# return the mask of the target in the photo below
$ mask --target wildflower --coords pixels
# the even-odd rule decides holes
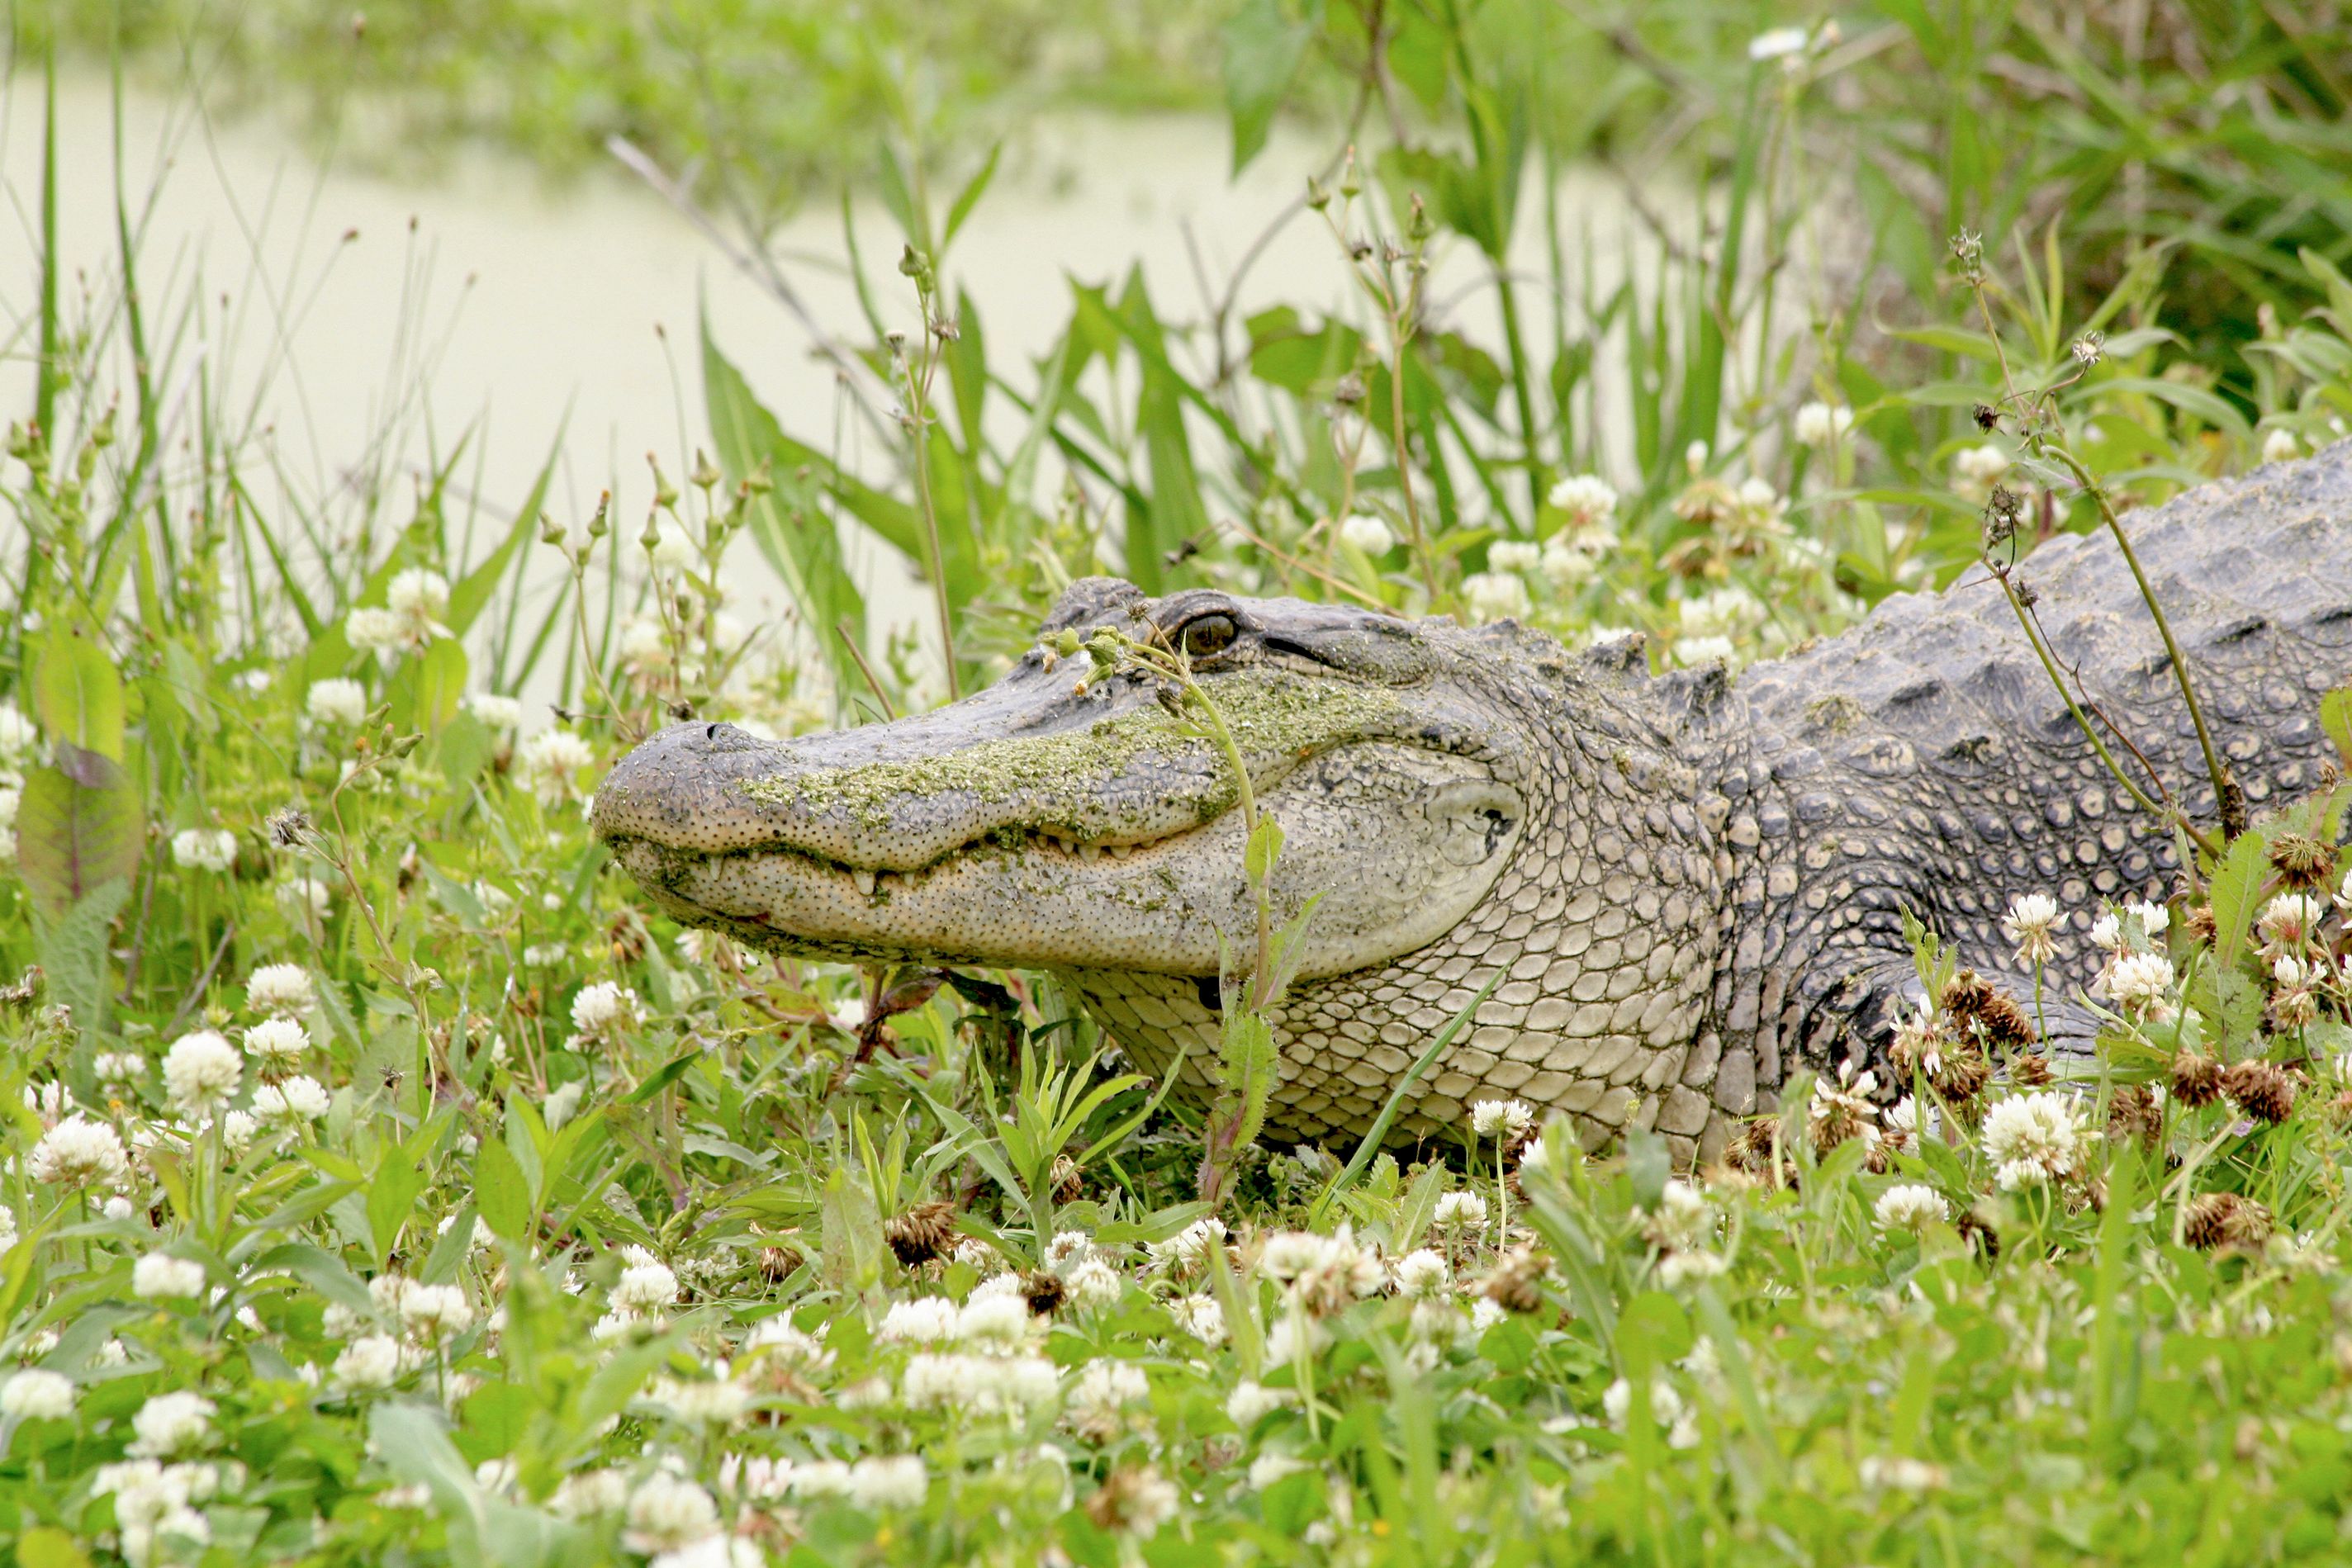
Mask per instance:
[[[2078,363],[2085,368],[2096,365],[2105,356],[2105,334],[2092,329],[2078,336],[2070,346],[2070,353]]]
[[[1907,1183],[1891,1186],[1878,1197],[1873,1211],[1879,1226],[1889,1230],[1921,1231],[1930,1222],[1949,1222],[1950,1206],[1934,1188],[1922,1184]]]
[[[1492,570],[1468,575],[1463,581],[1462,590],[1475,622],[1485,622],[1526,615],[1531,607],[1526,582],[1515,574]]]
[[[1292,1404],[1295,1396],[1287,1390],[1269,1389],[1252,1380],[1244,1379],[1237,1384],[1226,1400],[1225,1410],[1229,1418],[1245,1431],[1254,1427],[1264,1416]]]
[[[331,1372],[337,1384],[352,1388],[389,1388],[396,1383],[403,1371],[404,1353],[397,1340],[382,1333],[363,1336],[352,1342],[337,1356]]]
[[[2231,1064],[2220,1072],[2221,1088],[2250,1118],[2271,1125],[2284,1121],[2291,1114],[2295,1096],[2295,1083],[2292,1075],[2274,1062],[2255,1059]]]
[[[682,1547],[720,1532],[718,1509],[709,1493],[694,1481],[666,1470],[656,1470],[637,1486],[626,1503],[625,1542],[634,1550],[649,1553]]]
[[[163,1071],[168,1095],[173,1106],[193,1117],[208,1114],[224,1105],[241,1082],[242,1069],[236,1051],[222,1034],[205,1029],[180,1037],[166,1053]]]
[[[1564,477],[1554,484],[1547,497],[1550,505],[1567,514],[1571,529],[1588,529],[1607,522],[1613,515],[1621,498],[1615,489],[1596,476],[1583,475]]]
[[[132,1285],[134,1294],[144,1299],[192,1298],[201,1293],[205,1285],[205,1270],[201,1263],[160,1252],[142,1255],[134,1265]]]
[[[955,1337],[959,1312],[954,1302],[940,1297],[926,1297],[891,1303],[877,1330],[877,1337],[885,1343],[930,1343]]]
[[[1222,1220],[1210,1217],[1195,1221],[1172,1237],[1159,1242],[1148,1243],[1146,1250],[1152,1261],[1169,1270],[1171,1273],[1187,1274],[1203,1266],[1211,1249],[1223,1246],[1228,1231]]]
[[[1433,1211],[1433,1222],[1441,1229],[1454,1231],[1482,1229],[1487,1219],[1487,1207],[1483,1198],[1475,1193],[1447,1192],[1439,1197]]]
[[[1874,1455],[1864,1456],[1858,1468],[1858,1477],[1864,1487],[1875,1490],[1895,1490],[1917,1494],[1937,1490],[1946,1484],[1948,1477],[1943,1468],[1912,1457]]]
[[[129,1170],[128,1155],[113,1128],[76,1113],[47,1132],[37,1144],[27,1160],[26,1172],[35,1182],[70,1188],[93,1185],[110,1185],[122,1181]]]
[[[2339,887],[2332,900],[2339,909],[2352,915],[2352,869],[2347,871]]]
[[[2157,1022],[2168,1020],[2174,1012],[2170,993],[2176,978],[2170,960],[2161,954],[2130,954],[2115,960],[2105,979],[2105,989],[2120,1009],[2127,1014]]]
[[[416,1340],[430,1343],[462,1332],[472,1323],[474,1312],[461,1288],[455,1285],[431,1285],[409,1279],[403,1283],[397,1309],[404,1327]]]
[[[333,677],[315,682],[308,689],[305,698],[305,712],[311,720],[323,726],[351,728],[362,723],[367,713],[367,695],[358,681],[343,677]]]
[[[1980,499],[1990,495],[1991,489],[2008,472],[2013,464],[2011,453],[1996,444],[1986,444],[1976,446],[1962,448],[1952,458],[1958,488],[1964,494]]]
[[[1704,1194],[1690,1183],[1678,1179],[1669,1179],[1663,1189],[1658,1212],[1644,1215],[1645,1233],[1654,1244],[1664,1249],[1686,1249],[1697,1247],[1713,1229],[1714,1213]]]
[[[236,837],[230,830],[191,828],[175,833],[171,842],[174,862],[182,868],[201,870],[217,873],[227,870],[236,859]]]
[[[2312,939],[2325,911],[2316,898],[2304,893],[2281,894],[2269,901],[2257,917],[2257,930],[2263,938],[2265,953],[2271,955],[2300,948]]]
[[[1688,1282],[1717,1277],[1728,1269],[1728,1260],[1715,1251],[1701,1248],[1669,1252],[1660,1259],[1657,1268],[1660,1282],[1672,1290]]]
[[[549,1499],[548,1508],[562,1517],[576,1520],[617,1511],[625,1504],[628,1494],[627,1478],[620,1471],[611,1469],[597,1469],[575,1473],[564,1478]]]
[[[1265,1343],[1265,1355],[1270,1362],[1282,1363],[1314,1357],[1328,1347],[1331,1335],[1314,1316],[1297,1311],[1289,1311],[1280,1317],[1269,1331]]]
[[[1820,401],[1804,402],[1797,411],[1793,422],[1793,433],[1797,442],[1812,446],[1826,445],[1843,438],[1852,427],[1854,413],[1849,408]]]
[[[625,622],[618,642],[618,651],[625,664],[640,674],[666,669],[672,659],[668,630],[658,618],[648,615],[635,615]]]
[[[1540,1287],[1546,1265],[1531,1248],[1523,1245],[1502,1256],[1483,1283],[1482,1291],[1486,1301],[1508,1312],[1525,1314],[1538,1311],[1542,1304]]]
[[[1822,1153],[1858,1136],[1867,1148],[1874,1148],[1880,1138],[1875,1101],[1876,1081],[1874,1069],[1855,1073],[1853,1061],[1842,1064],[1835,1081],[1825,1075],[1815,1080],[1808,1112],[1808,1132],[1817,1152]]]
[[[276,897],[290,917],[323,920],[331,911],[333,893],[327,882],[312,876],[298,874],[289,878],[276,889]]]
[[[1168,1303],[1170,1312],[1182,1331],[1209,1345],[1222,1344],[1227,1336],[1228,1329],[1222,1305],[1214,1296],[1202,1291],[1175,1298]]]
[[[2266,1207],[2230,1192],[2217,1192],[2201,1196],[2188,1204],[2183,1218],[2182,1238],[2192,1247],[2207,1250],[2226,1247],[2252,1249],[2266,1243],[2273,1230],[2273,1218]]]
[[[1362,514],[1349,514],[1341,519],[1338,527],[1339,536],[1346,544],[1370,558],[1381,558],[1395,547],[1396,540],[1393,531],[1384,520],[1377,517]]]
[[[2125,936],[2120,917],[2112,911],[2100,915],[2094,923],[2089,932],[2090,939],[2095,946],[2111,954],[2121,954],[2125,946]]]
[[[638,1000],[634,990],[607,980],[583,987],[574,997],[570,1012],[573,1026],[582,1035],[604,1037],[634,1028],[641,1019]]]
[[[1592,557],[1564,536],[1555,537],[1544,549],[1539,565],[1546,578],[1556,590],[1567,591],[1580,586],[1593,575],[1595,568]]]
[[[2047,894],[2034,893],[2015,896],[2001,922],[2004,934],[2015,946],[2018,963],[2025,965],[2042,964],[2056,956],[2057,948],[2053,932],[2060,912],[2056,900]]]
[[[15,827],[21,807],[22,790],[14,785],[0,785],[0,862],[12,862],[16,858],[16,837]]]
[[[849,1467],[846,1490],[850,1501],[870,1511],[919,1508],[928,1497],[929,1476],[925,1461],[918,1455],[904,1454],[893,1456],[866,1456]]]
[[[1150,1538],[1177,1512],[1181,1498],[1175,1486],[1150,1466],[1122,1468],[1112,1472],[1085,1505],[1090,1517],[1102,1530],[1140,1540]]]
[[[1014,1350],[1028,1343],[1034,1320],[1024,1299],[1017,1294],[995,1293],[976,1295],[957,1312],[955,1339],[979,1349]]]
[[[16,768],[33,757],[39,744],[39,727],[12,701],[0,701],[0,768]]]
[[[1070,1392],[1067,1413],[1076,1432],[1095,1442],[1108,1441],[1124,1428],[1128,1408],[1146,1401],[1150,1395],[1150,1384],[1145,1373],[1129,1362],[1099,1359],[1087,1363]]]
[[[287,1018],[271,1018],[245,1030],[244,1050],[259,1064],[265,1073],[278,1072],[299,1063],[313,1044],[304,1026]]]
[[[463,703],[464,709],[492,732],[510,733],[519,728],[522,716],[522,707],[519,698],[496,693],[479,692],[467,695]]]
[[[1990,1106],[1983,1122],[1982,1137],[1987,1157],[2006,1173],[2011,1166],[2032,1166],[2048,1176],[2063,1176],[2074,1172],[2087,1135],[2075,1103],[2070,1096],[2055,1091],[2040,1091],[2004,1099]],[[2012,1186],[2004,1174],[2003,1186]]]
[[[145,1074],[147,1060],[140,1053],[126,1051],[105,1051],[97,1053],[92,1061],[93,1075],[101,1085],[115,1088],[135,1085]]]
[[[901,1266],[912,1270],[940,1256],[954,1238],[955,1205],[942,1199],[923,1203],[891,1219],[884,1227],[884,1240]]]
[[[0,1415],[24,1419],[62,1419],[71,1415],[76,1393],[70,1380],[59,1374],[45,1369],[34,1368],[15,1373],[0,1385]]]
[[[2293,460],[2302,455],[2302,443],[2294,432],[2282,427],[2273,427],[2265,436],[2262,449],[2262,461],[2267,465]]]
[[[1471,1108],[1474,1134],[1480,1138],[1516,1138],[1532,1126],[1534,1119],[1533,1111],[1522,1102],[1513,1099],[1503,1101],[1486,1100],[1475,1103]]]
[[[666,1377],[656,1379],[647,1393],[647,1398],[682,1424],[726,1427],[741,1419],[751,1407],[751,1391],[742,1384],[727,1376],[706,1381],[681,1381]]]
[[[518,773],[545,804],[558,804],[575,797],[577,775],[594,762],[594,753],[586,740],[567,729],[552,728],[533,735],[520,747],[516,761]]]
[[[440,621],[447,613],[451,585],[442,574],[423,567],[409,567],[396,574],[386,587],[386,607],[401,624],[403,639],[412,646],[422,646],[435,635],[455,635]]]
[[[1812,40],[1810,31],[1804,26],[1784,26],[1768,30],[1752,37],[1748,47],[1748,57],[1751,61],[1759,63],[1776,59],[1792,60],[1808,50]]]
[[[1016,1415],[1054,1406],[1060,1399],[1060,1372],[1054,1363],[1034,1355],[996,1356],[924,1353],[910,1356],[901,1375],[900,1400],[911,1408],[955,1410],[983,1416]]]
[[[1407,1254],[1394,1264],[1391,1275],[1399,1295],[1416,1300],[1440,1300],[1447,1294],[1451,1281],[1449,1267],[1442,1255],[1429,1249],[1422,1249]]]
[[[1662,1373],[1654,1376],[1649,1388],[1652,1418],[1670,1428],[1670,1446],[1678,1448],[1695,1446],[1698,1435],[1695,1417],[1686,1400]],[[1633,1388],[1626,1379],[1620,1377],[1603,1392],[1603,1413],[1612,1424],[1622,1427],[1631,1416]]]
[[[1526,541],[1504,540],[1494,543],[1488,549],[1488,563],[1492,570],[1505,572],[1523,572],[1536,569],[1541,557],[1538,545]]]
[[[651,1311],[675,1302],[678,1291],[677,1276],[670,1268],[649,1259],[625,1268],[610,1291],[609,1300],[613,1306],[636,1312]]]
[[[289,1017],[311,1008],[315,998],[310,976],[300,966],[289,963],[265,965],[254,970],[247,979],[247,1003],[254,1010],[276,1017]]]
[[[330,1094],[316,1080],[304,1075],[292,1076],[277,1084],[265,1084],[256,1090],[252,1103],[254,1114],[265,1124],[282,1124],[299,1120],[316,1121],[326,1115],[331,1104]]]
[[[1070,1300],[1078,1306],[1096,1308],[1107,1307],[1116,1302],[1125,1290],[1125,1277],[1098,1258],[1088,1257],[1072,1269],[1065,1279]]]
[[[135,1456],[160,1458],[199,1443],[208,1434],[210,1419],[217,1408],[212,1401],[189,1391],[176,1391],[150,1396],[131,1420],[136,1438],[128,1448]]]

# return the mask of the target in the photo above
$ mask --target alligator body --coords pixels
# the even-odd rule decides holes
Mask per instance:
[[[1790,1069],[1869,1054],[1917,985],[1901,926],[1906,909],[1941,930],[1970,965],[2023,988],[1998,919],[2016,894],[2053,893],[2068,920],[2049,993],[2075,995],[2095,972],[2087,930],[2105,901],[2168,894],[2177,872],[2174,841],[2102,768],[1982,571],[1942,594],[1894,597],[1852,631],[1728,680],[1718,667],[1650,678],[1637,639],[1605,640],[1579,653],[1511,623],[1478,628],[1196,590],[1151,600],[1124,582],[1091,579],[1070,588],[1045,627],[1167,636],[1232,722],[1260,800],[1286,828],[1277,914],[1319,893],[1300,977],[1278,1008],[1282,1075],[1267,1120],[1276,1136],[1345,1138],[1368,1125],[1423,1046],[1495,976],[1495,991],[1417,1088],[1400,1124],[1407,1134],[1458,1121],[1474,1100],[1509,1094],[1570,1115],[1595,1144],[1634,1124],[1660,1130],[1684,1161],[1709,1155],[1741,1116],[1769,1106]],[[677,725],[626,756],[595,797],[594,824],[654,902],[678,918],[778,951],[854,961],[901,959],[1052,969],[1139,1062],[1207,1093],[1221,954],[1248,951],[1252,921],[1232,779],[1220,753],[1169,716],[1149,682],[1037,650],[987,691],[927,716],[781,743],[719,725]],[[2237,782],[2256,811],[2315,784],[2331,750],[2315,718],[2322,693],[2352,676],[2352,443],[2127,517]],[[2053,539],[2024,563],[2053,643],[2179,802],[2208,822],[2214,806],[2199,747],[2153,623],[2110,538]],[[2063,1002],[2051,1017],[2062,1033],[2092,1021]]]

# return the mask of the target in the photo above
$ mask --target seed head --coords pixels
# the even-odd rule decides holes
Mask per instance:
[[[913,1269],[940,1257],[954,1239],[954,1206],[946,1200],[935,1200],[917,1206],[889,1221],[884,1228],[884,1239],[903,1268]]]
[[[1067,1288],[1061,1277],[1046,1270],[1035,1270],[1024,1274],[1021,1278],[1022,1294],[1031,1312],[1041,1317],[1051,1314],[1066,1301],[1068,1294]]]
[[[2168,1087],[2171,1097],[2189,1109],[2198,1109],[2213,1103],[2221,1091],[2222,1069],[2213,1058],[2196,1051],[2182,1051],[2175,1056],[2169,1071]]]
[[[2203,1195],[2189,1204],[2184,1219],[2183,1237],[2189,1245],[2203,1250],[2259,1248],[2268,1239],[2273,1228],[2272,1215],[2264,1206],[2227,1191]]]
[[[1979,403],[1973,408],[1972,416],[1977,428],[1982,433],[1990,434],[1999,428],[2001,417],[2000,412],[1990,404]]]
[[[2153,1152],[2161,1131],[2162,1116],[2152,1089],[2144,1083],[2119,1086],[2110,1103],[2107,1129],[2110,1139],[2137,1141],[2145,1151]]]
[[[2286,885],[2315,891],[2332,882],[2336,860],[2335,850],[2316,839],[2296,832],[2283,832],[2273,841],[2269,848],[2269,861]]]
[[[2268,1125],[2284,1122],[2292,1113],[2295,1096],[2295,1082],[2292,1075],[2275,1063],[2258,1059],[2234,1063],[2220,1071],[2221,1089],[2249,1116]]]
[[[1484,1282],[1483,1292],[1486,1299],[1512,1312],[1526,1314],[1539,1311],[1543,1301],[1538,1286],[1545,1270],[1544,1260],[1530,1248],[1521,1245],[1505,1255]]]

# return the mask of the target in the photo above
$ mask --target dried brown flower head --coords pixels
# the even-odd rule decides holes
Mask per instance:
[[[1067,1298],[1067,1288],[1060,1276],[1044,1269],[1024,1272],[1021,1279],[1022,1293],[1032,1313],[1042,1316],[1050,1314],[1060,1307]]]
[[[788,1278],[803,1265],[805,1258],[796,1248],[780,1244],[772,1244],[761,1249],[759,1259],[759,1266],[761,1276],[771,1282],[781,1282]]]
[[[1055,1156],[1050,1170],[1050,1179],[1055,1202],[1066,1205],[1077,1201],[1083,1192],[1083,1177],[1081,1169],[1076,1161],[1067,1155]]]
[[[940,1257],[954,1239],[954,1206],[946,1200],[933,1200],[918,1206],[886,1223],[883,1238],[902,1267],[913,1269]]]
[[[2174,1099],[2188,1108],[2198,1109],[2211,1103],[2219,1096],[2221,1087],[2221,1068],[2214,1059],[2200,1052],[2184,1051],[2176,1055],[2171,1065],[2168,1082],[2169,1092]]]
[[[1929,1078],[1934,1091],[1958,1114],[1966,1115],[1983,1092],[1990,1077],[1990,1065],[1980,1051],[1971,1043],[1954,1046],[1943,1053],[1940,1069]]]
[[[2001,1246],[1997,1230],[1971,1208],[1962,1212],[1954,1222],[1956,1230],[1963,1241],[1981,1252],[1987,1260],[1998,1259]]]
[[[2200,904],[2191,906],[2183,918],[2183,930],[2191,942],[2210,946],[2218,934],[2218,925],[2210,904]]]
[[[1483,1282],[1484,1296],[1507,1311],[1522,1314],[1538,1312],[1543,1302],[1538,1286],[1546,1270],[1544,1260],[1530,1248],[1524,1245],[1515,1248],[1502,1258]]]
[[[2183,1225],[2183,1239],[2191,1246],[2204,1250],[2257,1248],[2266,1241],[2273,1227],[2271,1213],[2262,1205],[2228,1191],[2203,1195],[2188,1204]]]
[[[2221,1089],[2251,1118],[2272,1125],[2284,1121],[2292,1113],[2296,1088],[2294,1078],[2275,1063],[2258,1059],[2235,1063],[2222,1070],[2219,1077]]]
[[[2323,888],[2334,881],[2336,854],[2332,847],[2315,838],[2297,832],[2282,832],[2270,842],[2268,859],[2286,886],[2306,891]]]
[[[2120,1085],[2110,1103],[2107,1127],[2111,1139],[2136,1141],[2145,1150],[2153,1152],[2161,1131],[2162,1116],[2151,1087],[2144,1084]]]
[[[2053,1073],[2046,1059],[2039,1055],[2021,1053],[2012,1058],[2009,1064],[2010,1078],[2013,1084],[2021,1089],[2039,1089],[2053,1082]]]

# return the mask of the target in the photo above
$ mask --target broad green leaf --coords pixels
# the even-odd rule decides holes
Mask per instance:
[[[58,766],[34,768],[26,776],[16,822],[18,870],[40,910],[56,921],[106,883],[129,879],[138,868],[143,834],[138,794],[118,764],[101,753],[58,742]]]
[[[533,1207],[528,1181],[512,1151],[499,1138],[482,1139],[474,1166],[474,1197],[481,1218],[499,1238],[521,1244],[530,1244],[535,1228]]]
[[[40,640],[33,682],[33,702],[44,730],[54,744],[76,746],[119,764],[125,760],[125,704],[121,680],[112,659],[91,637],[60,621],[51,626]]]
[[[1224,26],[1223,75],[1233,138],[1232,172],[1238,175],[1264,148],[1273,120],[1304,58],[1313,31],[1307,22],[1292,18],[1281,0],[1245,0]]]
[[[2210,898],[2215,922],[2214,957],[2217,964],[2225,967],[2232,965],[2254,917],[2256,896],[2267,865],[2266,847],[2260,834],[2251,832],[2240,835],[2229,847],[2222,864],[2211,881]]]
[[[2337,747],[2340,757],[2346,764],[2352,765],[2352,685],[2330,691],[2323,699],[2319,709],[2323,729]]]

